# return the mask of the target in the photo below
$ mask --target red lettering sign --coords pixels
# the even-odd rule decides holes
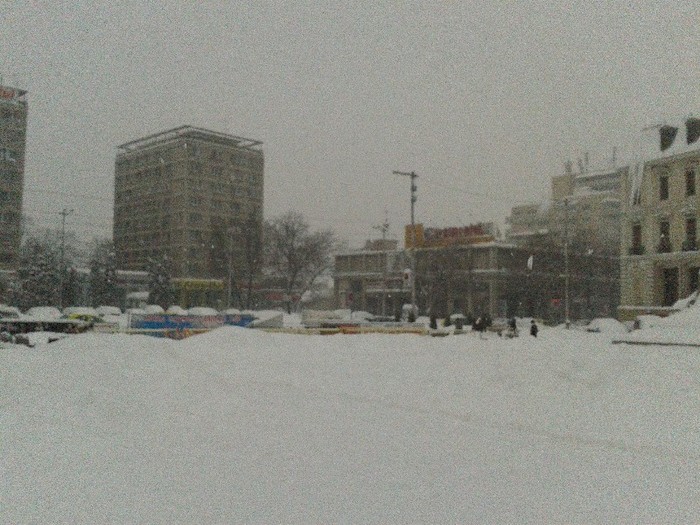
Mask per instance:
[[[15,99],[17,95],[16,91],[11,89],[0,87],[0,98],[9,99],[9,100],[13,100]]]

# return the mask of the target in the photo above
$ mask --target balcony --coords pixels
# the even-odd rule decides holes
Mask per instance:
[[[698,250],[697,241],[694,239],[688,239],[684,240],[681,247],[682,251],[696,251]]]
[[[645,249],[643,245],[633,245],[629,247],[628,254],[631,255],[642,255],[645,253]]]
[[[672,251],[672,247],[670,241],[668,237],[662,236],[657,246],[657,253],[669,253]]]

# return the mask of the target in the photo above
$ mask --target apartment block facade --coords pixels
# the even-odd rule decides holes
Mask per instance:
[[[12,87],[0,86],[0,269],[3,273],[16,271],[19,263],[19,254],[21,238],[21,224],[24,178],[25,151],[26,141],[28,104],[26,91]]]
[[[700,189],[698,185],[700,174],[700,119],[689,118],[675,126],[665,125],[659,127],[655,145],[644,158],[627,169],[624,176],[623,223],[621,241],[621,315],[629,317],[648,308],[670,307],[678,300],[698,290],[700,265],[697,237],[697,225],[700,218]]]
[[[228,285],[228,292],[249,268],[251,260],[257,257],[262,237],[263,211],[264,155],[259,141],[189,126],[183,126],[123,144],[118,147],[115,165],[114,239],[119,268],[127,270],[146,270],[150,259],[167,257],[171,266],[172,275],[186,292],[209,287],[220,291]],[[193,303],[185,297],[184,302]]]

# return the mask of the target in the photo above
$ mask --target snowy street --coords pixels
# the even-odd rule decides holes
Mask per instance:
[[[693,521],[700,512],[697,473],[700,469],[700,353],[695,349],[610,345],[610,336],[548,329],[538,338],[480,340],[472,334],[437,338],[408,335],[307,336],[263,333],[253,330],[225,328],[178,342],[138,336],[84,334],[46,345],[0,351],[0,424],[3,434],[2,522],[150,522],[175,523],[256,522],[260,523],[379,522],[513,522],[660,523]]]

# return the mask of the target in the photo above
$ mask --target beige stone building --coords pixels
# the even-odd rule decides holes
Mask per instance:
[[[632,317],[637,313],[663,307],[670,307],[680,298],[685,297],[698,289],[698,272],[700,268],[700,254],[697,241],[697,227],[700,206],[698,181],[700,167],[700,119],[689,118],[675,126],[665,125],[654,129],[653,144],[643,144],[643,158],[625,171],[623,191],[623,220],[621,242],[621,317]]]
[[[621,194],[622,171],[615,168],[604,170],[591,170],[586,163],[580,163],[578,171],[574,170],[571,163],[567,163],[564,174],[551,178],[551,197],[542,203],[520,205],[512,208],[511,215],[505,220],[508,225],[505,238],[520,245],[526,244],[534,239],[545,239],[556,245],[562,246],[567,228],[570,245],[583,251],[614,256],[618,254],[620,242]]]
[[[0,85],[0,272],[5,273],[16,272],[19,261],[19,253],[21,238],[21,225],[27,121],[27,92],[20,89]]]
[[[260,141],[249,139],[189,126],[183,126],[118,146],[115,168],[114,240],[119,268],[126,270],[146,270],[150,258],[169,257],[175,283],[180,289],[180,300],[187,305],[218,302],[225,304],[256,258],[262,238],[263,208],[264,158]]]

